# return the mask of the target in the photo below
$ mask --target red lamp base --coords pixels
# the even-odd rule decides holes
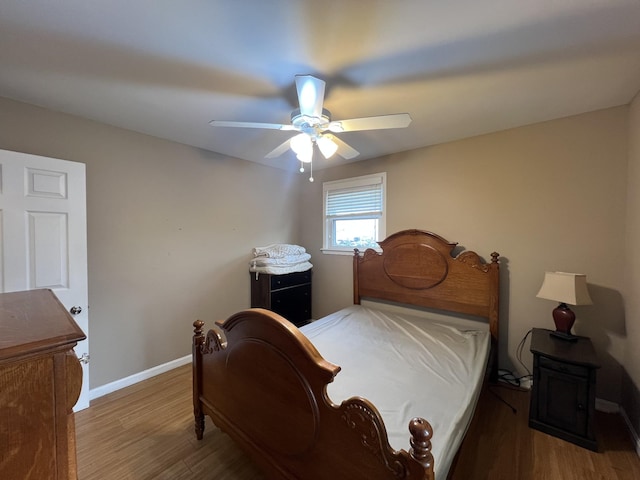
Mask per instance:
[[[553,311],[553,317],[556,328],[556,331],[551,333],[553,337],[575,342],[578,338],[572,334],[571,329],[575,321],[575,313],[564,303],[560,303]]]

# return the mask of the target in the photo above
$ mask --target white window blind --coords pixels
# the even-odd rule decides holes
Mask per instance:
[[[385,230],[385,193],[386,173],[375,174],[323,183],[324,203],[323,253],[342,253],[353,254],[353,247],[362,248],[377,248],[377,240],[384,238]]]
[[[372,185],[332,191],[327,192],[327,216],[366,215],[377,214],[381,214],[383,206],[382,186],[380,183]]]

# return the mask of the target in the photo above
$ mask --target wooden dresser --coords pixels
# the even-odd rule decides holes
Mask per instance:
[[[77,342],[84,339],[85,335],[50,289],[0,294],[0,479],[15,480],[77,479],[76,468],[75,425],[72,410],[79,396],[82,383],[82,368],[73,350]]]
[[[261,273],[256,277],[256,273],[250,273],[251,281],[251,307],[265,308],[274,311],[299,327],[309,322],[311,318],[311,289],[312,269],[308,271],[279,275]]]

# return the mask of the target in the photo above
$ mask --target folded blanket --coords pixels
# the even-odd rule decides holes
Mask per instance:
[[[297,245],[285,244],[275,244],[264,247],[254,247],[253,252],[254,257],[259,257],[280,258],[292,255],[298,255],[302,254],[306,252],[305,248]]]
[[[277,265],[267,266],[263,267],[251,266],[250,268],[250,272],[270,274],[278,274],[276,275],[298,272],[303,272],[309,270],[314,266],[308,262],[302,262],[297,264],[283,266]]]
[[[289,265],[305,262],[311,259],[311,255],[307,253],[304,253],[299,255],[289,255],[282,257],[278,258],[262,257],[256,257],[251,260],[249,265],[253,266],[262,267],[274,265],[284,266]]]

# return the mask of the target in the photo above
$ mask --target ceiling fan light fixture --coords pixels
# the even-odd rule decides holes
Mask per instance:
[[[311,150],[312,151],[300,153],[296,155],[297,159],[304,163],[312,163],[313,151]]]
[[[313,147],[311,139],[306,133],[301,133],[291,138],[290,142],[290,146],[293,151],[298,155],[307,156],[312,153]]]
[[[324,157],[328,159],[334,155],[338,149],[338,146],[333,140],[326,136],[320,136],[316,141],[319,149]]]

